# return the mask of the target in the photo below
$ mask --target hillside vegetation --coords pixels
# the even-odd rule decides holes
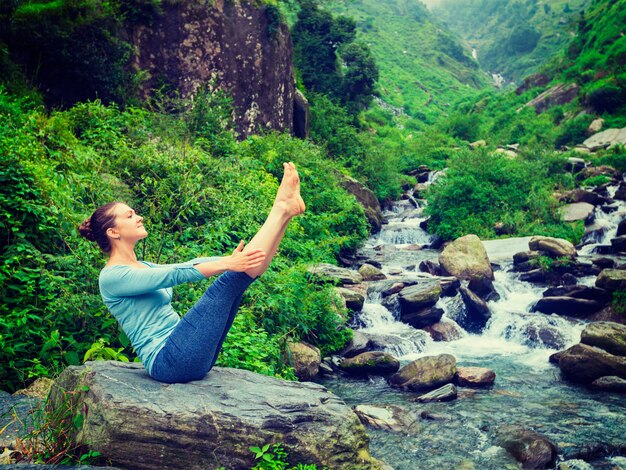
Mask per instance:
[[[478,60],[482,68],[492,73],[502,74],[506,79],[518,82],[526,76],[537,71],[546,61],[558,54],[568,45],[577,29],[577,22],[590,0],[517,0],[505,2],[498,0],[441,0],[432,6],[433,13],[445,22],[452,31],[465,40],[470,47],[476,50]]]
[[[329,2],[329,7],[334,12],[354,18],[358,28],[358,37],[370,47],[379,69],[378,90],[384,101],[423,123],[431,123],[443,112],[447,112],[459,97],[470,96],[478,89],[486,85],[490,81],[471,57],[471,52],[460,44],[455,36],[434,20],[430,12],[419,2],[409,2],[402,0],[356,0],[349,2]]]

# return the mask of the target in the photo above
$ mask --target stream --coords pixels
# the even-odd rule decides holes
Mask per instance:
[[[420,431],[409,434],[369,429],[371,453],[397,470],[436,469],[514,469],[522,467],[504,450],[494,444],[494,432],[502,425],[520,425],[543,434],[558,445],[560,461],[586,455],[591,464],[575,459],[576,469],[626,469],[626,457],[603,455],[603,449],[626,445],[626,406],[623,395],[590,390],[564,381],[558,368],[548,362],[549,355],[579,342],[585,322],[563,317],[530,312],[530,308],[542,295],[544,288],[519,280],[519,273],[509,272],[514,253],[528,250],[528,237],[484,242],[490,261],[496,266],[494,286],[501,299],[488,302],[493,315],[480,335],[462,331],[460,339],[448,342],[434,342],[428,333],[397,321],[398,314],[383,306],[381,292],[390,281],[369,282],[366,304],[356,318],[355,327],[384,346],[383,350],[399,358],[402,366],[420,357],[448,353],[456,357],[458,366],[476,366],[489,368],[496,373],[495,385],[485,389],[459,388],[458,399],[447,402],[418,403],[413,400],[420,394],[392,389],[383,377],[352,379],[343,376],[323,379],[321,383],[343,399],[350,407],[361,404],[398,405],[419,416],[425,413],[437,419],[420,419]],[[360,258],[378,261],[388,279],[404,280],[427,276],[419,271],[419,262],[438,259],[439,251],[420,248],[431,243],[434,238],[419,227],[423,219],[421,203],[409,195],[384,213],[388,222],[359,252]],[[608,215],[597,208],[596,224],[603,224],[604,232],[585,239],[586,245],[579,250],[580,257],[590,257],[598,244],[606,244],[619,221],[625,217],[625,206],[621,202],[619,209]],[[454,297],[442,297],[436,306],[444,310],[443,322],[461,322],[462,300],[458,294]],[[595,277],[578,279],[579,284],[593,285]],[[548,332],[548,336],[538,334],[539,330]]]

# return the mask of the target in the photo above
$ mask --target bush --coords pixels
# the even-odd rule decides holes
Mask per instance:
[[[548,157],[537,160],[510,159],[482,150],[460,151],[450,159],[448,171],[431,186],[426,196],[429,203],[425,212],[430,215],[429,228],[444,239],[449,240],[471,233],[487,239],[496,237],[494,226],[496,222],[502,222],[510,235],[544,235],[562,233],[564,238],[571,239],[578,235],[578,230],[561,222],[557,209],[557,203],[551,195],[555,183],[550,179],[552,162]]]

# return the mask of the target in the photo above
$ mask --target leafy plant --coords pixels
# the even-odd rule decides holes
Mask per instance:
[[[17,450],[28,460],[39,463],[56,465],[79,464],[92,464],[102,456],[99,452],[91,450],[86,446],[76,444],[76,436],[83,426],[85,416],[88,411],[85,407],[81,408],[81,395],[90,389],[85,385],[82,389],[75,391],[58,390],[57,404],[53,407],[47,399],[31,415],[31,423],[25,423],[33,429],[24,437],[17,440]]]
[[[621,315],[626,315],[626,289],[620,289],[613,292],[612,307],[615,312]]]
[[[251,470],[317,470],[317,466],[313,464],[304,464],[300,463],[295,466],[289,466],[287,460],[288,456],[281,443],[271,445],[266,443],[262,448],[255,446],[250,447],[249,450],[255,454],[255,458],[258,462]]]

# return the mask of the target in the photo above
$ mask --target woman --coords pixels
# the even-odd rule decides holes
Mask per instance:
[[[119,202],[110,203],[99,208],[78,228],[82,236],[97,243],[110,258],[99,276],[100,291],[106,306],[120,323],[150,376],[159,381],[170,383],[179,383],[202,379],[214,365],[223,342],[236,314],[244,291],[261,274],[266,270],[276,252],[290,219],[304,212],[305,205],[300,193],[300,181],[294,163],[284,163],[284,174],[272,208],[266,221],[246,247],[242,240],[231,256],[195,259],[181,264],[160,265],[138,260],[134,250],[136,243],[148,235],[142,223],[143,218],[127,205]],[[221,274],[183,318],[179,317],[172,307],[172,286]]]

